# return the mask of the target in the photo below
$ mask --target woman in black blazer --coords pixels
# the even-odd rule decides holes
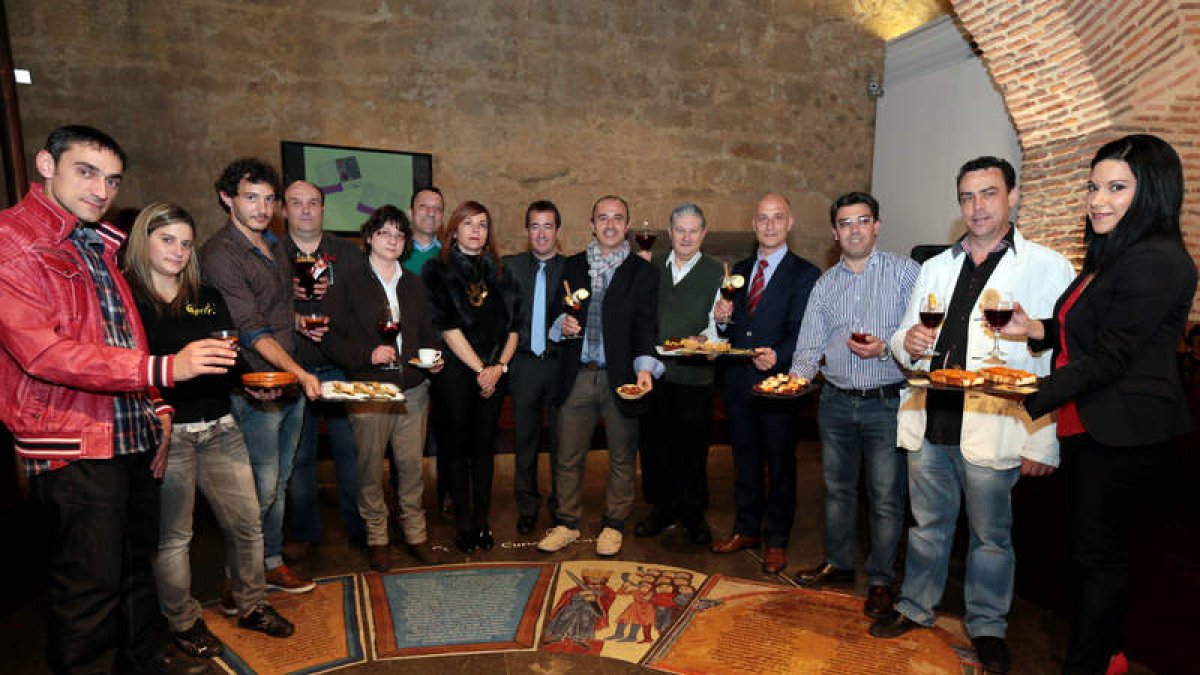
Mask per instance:
[[[1088,188],[1086,230],[1087,252],[1082,270],[1057,303],[1053,317],[1034,321],[1018,310],[1005,334],[1028,337],[1031,349],[1053,348],[1055,369],[1023,403],[1033,418],[1058,410],[1058,427],[1068,488],[1075,615],[1064,673],[1102,673],[1119,650],[1132,536],[1140,504],[1148,499],[1153,478],[1165,472],[1175,437],[1190,431],[1191,422],[1175,362],[1175,345],[1183,331],[1198,283],[1196,267],[1183,245],[1179,223],[1184,187],[1180,159],[1171,145],[1152,135],[1130,135],[1102,146],[1092,161]]]

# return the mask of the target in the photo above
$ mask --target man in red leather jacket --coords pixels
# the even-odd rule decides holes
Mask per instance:
[[[205,672],[207,664],[188,662],[165,650],[150,559],[158,544],[158,477],[165,470],[171,409],[160,400],[156,389],[203,374],[225,372],[237,356],[219,340],[201,340],[174,355],[151,356],[130,290],[118,271],[115,256],[125,234],[100,220],[120,188],[126,157],[112,138],[90,127],[69,126],[54,130],[34,161],[45,185],[34,185],[18,205],[0,212],[0,392],[0,419],[12,432],[33,493],[44,510],[50,531],[48,663],[55,673],[146,672]]]

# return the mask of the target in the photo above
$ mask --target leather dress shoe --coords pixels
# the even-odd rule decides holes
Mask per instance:
[[[903,635],[913,629],[923,627],[896,610],[893,609],[874,621],[869,628],[869,632],[872,636],[880,638],[895,638]]]
[[[798,571],[793,578],[796,583],[804,587],[810,587],[828,584],[853,583],[855,579],[855,570],[838,569],[828,562],[824,562],[812,568]]]
[[[1008,673],[1011,667],[1011,657],[1005,639],[993,636],[980,636],[971,639],[973,646],[980,663],[987,673]]]
[[[477,545],[479,549],[487,551],[493,549],[495,543],[493,535],[490,529],[485,528],[478,533],[477,538]]]
[[[386,572],[390,567],[390,562],[389,547],[386,545],[370,545],[368,549],[368,560],[370,569],[377,572]]]
[[[689,540],[693,545],[700,546],[708,546],[713,543],[712,529],[707,523],[701,522],[702,523],[690,525],[686,528]]]
[[[711,552],[721,554],[733,553],[744,549],[757,548],[761,546],[761,538],[756,536],[751,536],[734,533],[729,537],[716,542],[710,547]]]
[[[475,552],[479,545],[478,532],[459,532],[456,538],[456,547],[463,553],[468,555]]]
[[[656,512],[646,518],[638,522],[634,529],[634,535],[641,538],[656,536],[673,524],[668,518]]]
[[[766,574],[773,575],[781,573],[787,567],[786,554],[786,549],[782,547],[773,547],[767,546],[764,561],[762,565],[762,571]]]
[[[536,523],[536,515],[523,515],[518,517],[517,528],[518,533],[524,535],[529,534],[534,530]]]
[[[873,585],[869,587],[867,598],[864,604],[864,613],[869,617],[873,619],[878,619],[887,614],[894,609],[894,595],[891,587],[884,585]]]

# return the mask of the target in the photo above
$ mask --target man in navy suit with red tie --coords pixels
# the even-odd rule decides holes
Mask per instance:
[[[712,545],[713,553],[729,553],[766,544],[763,572],[776,575],[786,567],[786,550],[794,517],[796,499],[795,410],[791,402],[755,398],[751,387],[769,375],[787,372],[809,295],[821,272],[817,267],[787,250],[787,237],[794,223],[789,201],[781,195],[768,193],[758,203],[752,224],[758,244],[757,254],[734,265],[732,273],[741,275],[747,282],[731,302],[721,298],[714,307],[714,318],[723,337],[727,337],[735,349],[753,348],[757,354],[749,361],[728,360],[723,371],[723,395],[728,411],[735,464],[736,518],[732,535]]]

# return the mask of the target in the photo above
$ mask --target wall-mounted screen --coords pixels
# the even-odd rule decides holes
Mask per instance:
[[[391,204],[406,210],[416,189],[432,185],[432,158],[430,154],[286,141],[281,141],[281,152],[285,185],[301,178],[317,186],[325,196],[324,226],[326,230],[350,234],[359,232],[362,225],[375,209],[385,204]]]

